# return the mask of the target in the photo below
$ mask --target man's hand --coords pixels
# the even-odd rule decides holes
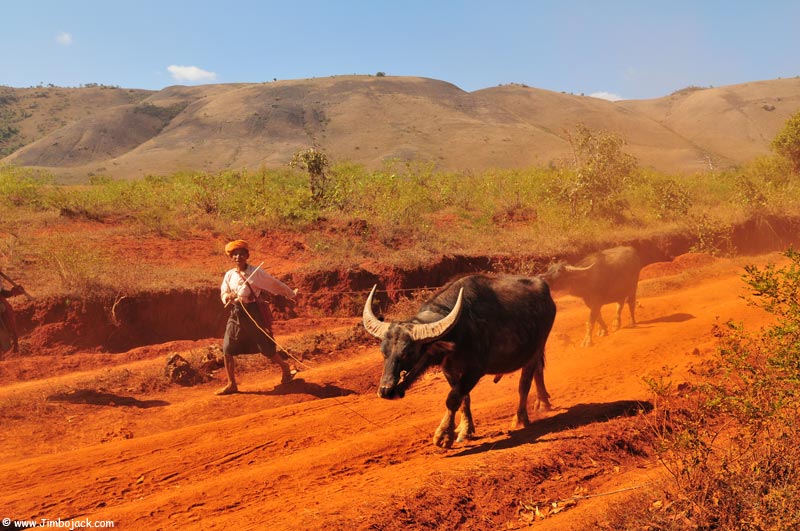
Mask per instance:
[[[236,300],[236,295],[232,293],[224,293],[222,297],[223,302],[226,306]]]

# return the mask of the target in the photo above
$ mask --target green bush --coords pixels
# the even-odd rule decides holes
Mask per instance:
[[[652,188],[652,201],[657,219],[668,220],[676,220],[685,217],[688,213],[692,205],[691,197],[685,185],[674,179],[669,178],[667,179],[654,179],[651,184]]]
[[[327,188],[327,173],[330,163],[326,154],[318,149],[313,147],[299,151],[294,154],[290,163],[290,167],[298,167],[308,172],[309,176],[309,186],[312,198],[314,202],[319,203],[323,201]]]
[[[51,176],[35,171],[8,166],[1,166],[0,171],[0,204],[7,208],[16,207],[27,208],[36,210],[46,208],[46,202],[43,195],[43,190],[45,186],[52,184],[53,180]]]
[[[753,291],[749,301],[775,316],[775,323],[755,333],[748,333],[742,324],[729,322],[716,326],[719,347],[715,356],[703,369],[701,383],[692,389],[677,389],[653,378],[649,382],[658,402],[652,423],[658,438],[658,454],[673,481],[666,489],[670,503],[657,514],[633,510],[637,518],[619,529],[697,529],[781,531],[800,528],[800,448],[797,443],[800,432],[800,335],[800,253],[790,249],[785,254],[789,261],[787,266],[745,267],[744,281]]]
[[[686,229],[695,242],[690,247],[690,252],[705,253],[717,256],[732,254],[734,250],[731,238],[732,228],[718,217],[705,213],[700,214],[692,214],[686,218]]]
[[[562,173],[560,194],[568,203],[573,216],[597,215],[615,220],[623,220],[623,211],[628,207],[623,194],[638,166],[635,157],[623,151],[624,139],[618,135],[604,131],[595,132],[582,125],[578,125],[574,133],[567,132],[567,138],[573,151],[573,161]]]
[[[736,178],[736,198],[746,212],[756,214],[765,212],[768,205],[768,199],[762,190],[762,187],[744,175],[741,175]]]
[[[795,173],[800,173],[800,112],[797,112],[787,120],[781,132],[772,140],[771,147],[775,152],[789,160]]]

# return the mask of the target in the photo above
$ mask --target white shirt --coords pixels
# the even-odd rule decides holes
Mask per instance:
[[[224,294],[234,294],[244,302],[253,302],[264,291],[276,295],[280,295],[294,301],[295,296],[295,292],[282,282],[264,271],[259,267],[257,271],[255,266],[248,264],[246,271],[240,273],[237,267],[226,272],[221,287],[221,298],[225,303]],[[244,283],[246,278],[250,288]]]

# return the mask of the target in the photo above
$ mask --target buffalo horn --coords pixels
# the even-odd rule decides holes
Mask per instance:
[[[565,270],[569,272],[584,272],[590,270],[593,266],[594,268],[595,263],[593,263],[587,266],[581,267],[580,267],[568,265],[565,266]]]
[[[372,289],[365,304],[363,312],[363,323],[366,330],[371,334],[382,340],[391,324],[379,320],[374,314],[372,310],[373,297],[377,286],[376,284]]]
[[[458,320],[462,306],[463,290],[463,286],[459,292],[457,300],[453,308],[447,316],[435,322],[423,324],[418,324],[413,326],[410,332],[412,339],[416,341],[425,341],[429,342],[437,339],[447,333]]]

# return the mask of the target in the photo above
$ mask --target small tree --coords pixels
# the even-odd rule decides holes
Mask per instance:
[[[325,191],[326,175],[326,171],[329,165],[328,157],[322,152],[312,147],[305,150],[300,150],[294,154],[291,162],[289,163],[290,167],[299,167],[307,171],[309,175],[309,183],[312,199],[317,203],[321,202]]]
[[[653,203],[656,213],[656,218],[662,220],[674,220],[681,219],[687,215],[691,207],[692,203],[691,197],[685,186],[680,182],[671,178],[666,178],[651,181]]]
[[[579,123],[574,134],[566,131],[567,139],[572,149],[574,178],[568,183],[564,193],[568,197],[573,215],[597,213],[612,217],[620,217],[620,210],[626,206],[621,195],[631,175],[637,167],[636,158],[622,151],[625,141],[620,136],[607,132],[594,132]]]
[[[800,110],[788,119],[783,129],[775,138],[771,144],[773,151],[786,158],[791,162],[794,173],[800,173]]]

